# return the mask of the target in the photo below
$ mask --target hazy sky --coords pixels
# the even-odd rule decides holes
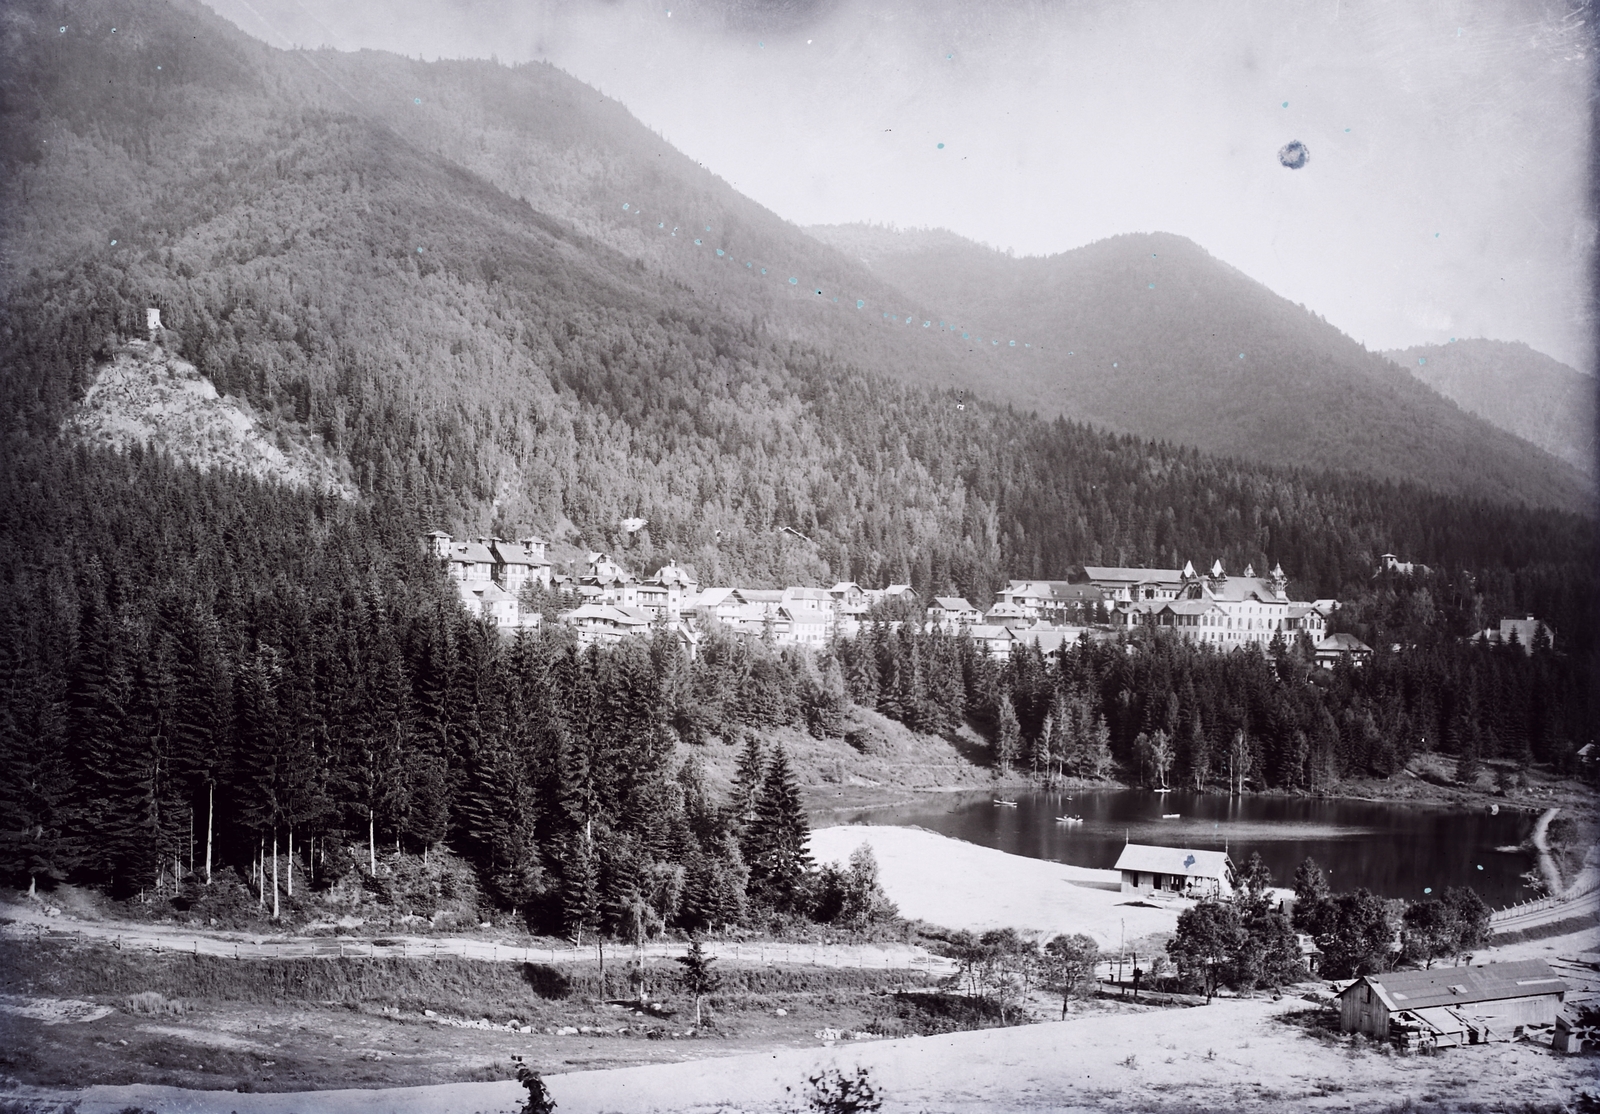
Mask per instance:
[[[607,2],[520,3],[510,0],[207,0],[247,31],[277,45],[384,48],[413,56],[545,59],[622,101],[638,118],[745,193],[798,224],[860,221],[942,227],[1019,254],[1051,254],[1124,231],[1179,232],[1293,301],[1302,302],[1373,349],[1475,336],[1524,341],[1582,370],[1593,371],[1588,273],[1597,231],[1589,196],[1591,34],[1576,3],[1475,2],[991,3]],[[1295,139],[1310,149],[1309,163],[1294,171],[1279,164],[1278,151]]]

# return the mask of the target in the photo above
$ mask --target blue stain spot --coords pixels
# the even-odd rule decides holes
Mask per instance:
[[[1068,355],[1071,356],[1075,355],[1075,352],[1071,351],[1069,351]]]
[[[423,253],[423,248],[419,246],[416,250],[418,254]]]
[[[1009,347],[1015,347],[1016,345],[1015,340],[1009,340]]]
[[[1240,353],[1238,357],[1238,358],[1242,359],[1246,358],[1244,353]]]
[[[1281,103],[1283,108],[1287,108],[1290,102],[1286,101]]]
[[[762,267],[759,272],[763,275],[766,275],[768,272],[767,268]]]
[[[970,335],[966,332],[962,332],[962,339],[970,339]]]
[[[630,204],[625,202],[622,206],[623,210],[626,211],[630,209]]]
[[[1347,128],[1344,129],[1345,133],[1350,133],[1351,129],[1347,127]]]
[[[1419,366],[1426,365],[1426,358],[1419,358],[1418,362]]]
[[[856,303],[856,308],[860,309],[864,308],[864,300],[858,299]]]
[[[926,328],[930,327],[931,323],[932,322],[924,320],[923,327]]]
[[[953,53],[947,53],[947,60],[949,60],[953,59]]]
[[[1441,233],[1436,232],[1435,234],[1435,238],[1439,238],[1440,234]]]
[[[1031,348],[1031,343],[1025,343],[1024,346],[1026,348]]]
[[[1116,368],[1119,366],[1118,363],[1114,362],[1113,367]]]
[[[111,245],[112,246],[113,246],[117,245],[118,241],[119,240],[114,239],[110,241]]]
[[[941,142],[937,144],[937,149],[944,149],[945,144]]]
[[[991,344],[994,346],[998,346],[999,342],[998,340],[991,340]]]
[[[706,225],[705,230],[707,232],[711,231],[711,227]]]
[[[788,281],[793,285],[797,285],[797,279],[794,277],[790,277]]]
[[[1292,170],[1297,170],[1307,166],[1310,156],[1308,147],[1299,140],[1293,140],[1280,149],[1277,156],[1281,165]]]
[[[1480,871],[1484,869],[1483,868],[1479,863],[1477,866],[1476,864],[1476,869]]]
[[[422,103],[420,98],[414,98],[414,104],[419,105]]]
[[[758,48],[764,48],[764,41],[758,41]]]
[[[701,239],[697,238],[693,241],[696,246],[703,246]]]
[[[1186,867],[1190,867],[1196,864],[1196,858],[1191,852],[1185,859],[1182,864]]]
[[[837,304],[839,300],[836,296],[832,300],[834,304]]]
[[[63,26],[58,30],[63,34],[67,31],[67,27]]]
[[[1154,284],[1150,282],[1147,286],[1147,289],[1154,289]]]
[[[1423,892],[1426,894],[1431,894],[1431,887],[1425,887]]]
[[[822,296],[824,292],[820,289],[816,289],[814,293],[818,296]]]
[[[914,318],[910,316],[908,316],[905,323],[909,324],[913,322]]]
[[[718,257],[722,257],[726,254],[723,249],[716,249],[716,254]]]

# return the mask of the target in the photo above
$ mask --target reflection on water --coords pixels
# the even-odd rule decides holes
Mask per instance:
[[[1289,886],[1296,866],[1308,856],[1317,860],[1337,890],[1365,887],[1384,896],[1418,899],[1452,885],[1471,885],[1492,905],[1500,907],[1531,896],[1521,876],[1535,865],[1533,854],[1516,849],[1532,830],[1532,814],[1365,802],[1264,797],[1235,798],[1180,792],[1161,794],[1140,790],[1088,790],[1067,792],[1007,793],[1017,807],[996,806],[990,793],[957,795],[896,808],[864,810],[849,817],[849,822],[917,826],[1008,852],[1089,867],[1111,868],[1125,842],[1226,850],[1241,869],[1253,851],[1261,853],[1279,885]],[[1082,816],[1082,824],[1059,823],[1057,816]]]

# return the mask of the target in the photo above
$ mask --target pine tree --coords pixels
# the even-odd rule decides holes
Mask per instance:
[[[748,842],[752,894],[764,903],[782,911],[797,911],[805,875],[812,862],[807,849],[809,829],[799,791],[784,750],[780,745],[768,764]]]
[[[1019,757],[1022,743],[1019,724],[1009,693],[1003,691],[998,700],[998,711],[995,734],[995,751],[1002,775],[1009,774]]]

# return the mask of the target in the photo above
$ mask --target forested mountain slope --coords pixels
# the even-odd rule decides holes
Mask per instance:
[[[1232,567],[1281,561],[1306,593],[1329,596],[1363,583],[1385,549],[1436,565],[1503,569],[1506,606],[1556,613],[1587,588],[1561,571],[1588,560],[1588,528],[1576,518],[1462,503],[1353,476],[1264,469],[1022,416],[881,377],[742,311],[518,198],[349,101],[355,68],[384,58],[282,53],[253,42],[196,5],[11,7],[4,28],[6,348],[4,409],[11,429],[51,437],[116,338],[141,332],[145,305],[159,304],[185,355],[226,394],[245,396],[261,419],[312,434],[347,459],[364,496],[409,507],[423,522],[462,530],[551,530],[570,519],[582,540],[646,568],[671,556],[694,562],[704,582],[910,582],[986,595],[1008,575],[1060,575],[1074,562],[1178,564],[1220,556]],[[625,538],[616,523],[636,514],[650,527]],[[390,58],[397,72],[429,68]]]
[[[810,229],[818,238],[859,259],[911,296],[1010,334],[1026,333],[1047,346],[1048,359],[1009,366],[981,383],[990,396],[1149,437],[1159,437],[1246,459],[1356,470],[1452,491],[1573,508],[1589,508],[1593,489],[1573,468],[1393,372],[1394,368],[1306,308],[1290,303],[1182,237],[1162,233],[1123,235],[1053,256],[1013,258],[944,231],[908,231],[853,225]]]
[[[1412,375],[1472,413],[1546,450],[1591,476],[1596,471],[1596,380],[1522,343],[1466,338],[1441,345],[1424,345],[1384,353]]]

